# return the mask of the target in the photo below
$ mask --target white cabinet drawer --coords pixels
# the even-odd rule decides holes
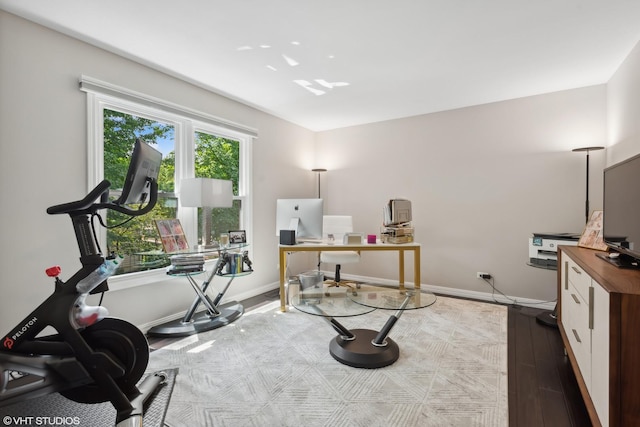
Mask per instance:
[[[591,285],[591,277],[580,267],[571,258],[567,257],[567,278],[568,282],[574,286],[576,291],[579,293],[583,300],[588,301],[589,296],[588,292]]]
[[[566,315],[563,315],[563,321],[566,333],[572,350],[574,354],[581,373],[586,384],[590,384],[591,380],[591,331],[589,328],[589,314],[588,299],[583,299],[574,286],[571,283],[567,292],[562,296],[567,298],[563,303],[563,309],[567,310]]]

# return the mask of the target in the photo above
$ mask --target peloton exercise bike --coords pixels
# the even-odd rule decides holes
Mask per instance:
[[[56,392],[76,402],[87,403],[111,402],[117,411],[115,423],[117,427],[142,426],[144,402],[167,378],[162,372],[150,374],[138,387],[138,382],[145,372],[149,358],[149,347],[145,336],[137,327],[123,320],[107,317],[107,308],[85,304],[87,295],[108,291],[106,279],[90,284],[83,280],[102,267],[106,260],[99,250],[93,222],[99,210],[110,209],[135,217],[146,214],[155,206],[157,199],[157,180],[162,154],[144,142],[136,140],[122,194],[117,200],[110,202],[108,198],[110,183],[105,179],[81,200],[54,206],[47,209],[48,214],[68,214],[71,218],[80,252],[81,269],[65,282],[59,278],[60,267],[53,267],[46,270],[48,276],[54,278],[55,286],[53,294],[1,339],[0,350],[0,407]],[[53,327],[56,333],[52,335],[38,336],[46,327]],[[138,205],[135,209],[128,205]]]

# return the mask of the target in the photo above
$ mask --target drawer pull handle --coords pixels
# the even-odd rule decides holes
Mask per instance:
[[[589,329],[593,330],[594,328],[594,287],[589,287]]]
[[[580,304],[580,300],[579,299],[576,295],[572,293],[571,295],[576,303],[579,304]]]
[[[582,274],[581,270],[574,266],[572,266],[573,271],[577,274]]]
[[[575,337],[577,342],[580,343],[582,342],[578,334],[578,332],[574,329],[572,329],[572,331]]]

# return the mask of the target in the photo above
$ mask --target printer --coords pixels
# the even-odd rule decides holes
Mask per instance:
[[[533,237],[529,238],[529,264],[536,267],[553,269],[557,269],[557,249],[559,245],[564,245],[577,246],[581,234],[569,233],[533,233]]]

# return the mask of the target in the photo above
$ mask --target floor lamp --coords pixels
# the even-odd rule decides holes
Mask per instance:
[[[575,152],[586,152],[586,188],[585,211],[585,223],[587,223],[589,219],[589,176],[589,158],[590,160],[589,153],[591,151],[597,151],[606,148],[602,146],[595,146],[591,147],[576,148],[571,151]]]
[[[202,238],[200,249],[212,248],[212,208],[229,208],[233,206],[233,194],[232,181],[208,178],[187,178],[180,181],[180,202],[183,207],[200,207],[203,209],[202,214]]]
[[[317,173],[318,187],[318,193],[317,198],[321,198],[321,173],[327,172],[327,169],[321,168],[315,168],[311,171]]]
[[[601,150],[605,148],[601,146],[594,146],[592,147],[585,147],[573,149],[572,152],[586,152],[586,188],[585,211],[585,223],[587,223],[589,219],[589,209],[590,211],[589,202],[589,152]],[[547,326],[557,327],[557,303],[552,311],[546,311],[541,313],[536,316],[538,322]]]

